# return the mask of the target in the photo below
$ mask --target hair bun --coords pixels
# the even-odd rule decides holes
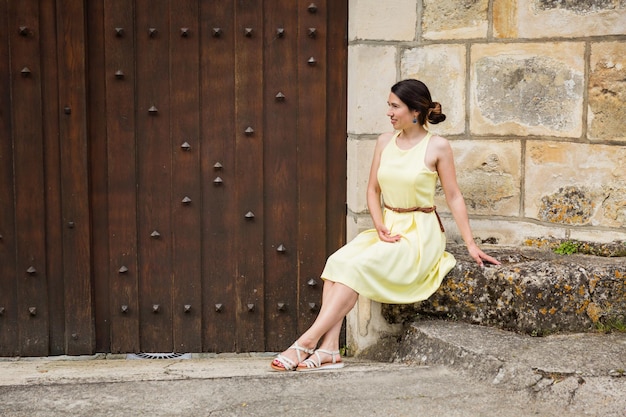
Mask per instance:
[[[441,104],[438,102],[431,102],[430,105],[430,109],[428,115],[428,119],[429,123],[433,124],[437,124],[442,122],[446,120],[446,116],[442,111]]]

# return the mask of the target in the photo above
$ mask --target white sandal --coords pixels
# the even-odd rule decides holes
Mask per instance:
[[[296,364],[290,359],[280,354],[272,361],[271,366],[274,370],[281,371],[292,371],[297,370],[298,364],[302,362],[301,355],[301,351],[309,355],[313,354],[315,350],[301,347],[296,340],[293,345],[288,348],[296,350],[297,358],[298,362]],[[274,364],[274,361],[276,361],[282,365],[282,367]]]
[[[339,369],[344,367],[344,363],[336,358],[337,357],[341,358],[340,351],[330,351],[322,349],[316,349],[312,356],[302,362],[302,365],[297,367],[298,371],[311,371],[329,369]],[[331,356],[332,362],[322,363],[320,352]],[[317,357],[317,362],[313,356]]]

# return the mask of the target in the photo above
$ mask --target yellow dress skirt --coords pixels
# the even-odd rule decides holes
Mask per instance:
[[[375,229],[365,230],[329,257],[321,275],[322,279],[344,284],[363,296],[380,303],[407,304],[427,299],[438,289],[444,277],[454,266],[456,261],[452,255],[445,251],[446,239],[436,212],[425,213],[420,211],[398,212],[383,208],[384,223],[393,235],[400,234],[402,238],[396,243],[381,242]],[[396,143],[398,131],[383,150],[377,175],[385,205],[394,208],[432,207],[438,174],[425,167],[425,155],[431,133],[409,150],[401,150]]]

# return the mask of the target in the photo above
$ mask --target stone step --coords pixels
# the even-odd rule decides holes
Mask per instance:
[[[566,407],[582,407],[586,404],[609,403],[616,411],[626,409],[626,349],[626,333],[573,333],[536,337],[510,332],[495,328],[441,320],[424,320],[408,324],[401,336],[389,336],[381,338],[378,343],[361,352],[357,357],[382,361],[398,362],[420,366],[444,366],[472,379],[508,390],[528,392],[533,399],[540,399]]]
[[[420,317],[436,317],[495,327],[538,336],[562,332],[584,332],[624,325],[626,321],[626,257],[606,257],[576,254],[570,255],[560,255],[548,250],[533,248],[482,247],[485,251],[499,260],[502,264],[498,266],[488,265],[481,268],[468,255],[464,247],[454,246],[447,249],[457,258],[457,264],[444,280],[439,290],[426,301],[409,305],[382,305],[382,314],[390,324],[409,323]]]

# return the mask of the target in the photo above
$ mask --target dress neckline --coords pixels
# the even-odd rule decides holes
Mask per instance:
[[[423,143],[428,141],[428,140],[432,135],[432,133],[428,131],[426,135],[418,142],[414,145],[409,148],[405,149],[401,148],[397,143],[397,139],[398,137],[402,132],[403,131],[399,131],[394,135],[393,140],[394,146],[399,150],[403,152],[407,152],[412,150],[418,147]]]

